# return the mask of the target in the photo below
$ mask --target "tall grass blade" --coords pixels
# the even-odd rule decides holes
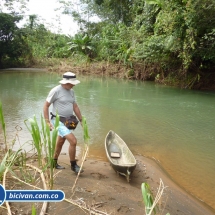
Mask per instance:
[[[46,124],[44,119],[41,113],[41,120],[42,132],[44,145],[44,149],[46,156],[48,154],[47,149],[47,139],[46,128]]]
[[[82,123],[84,134],[84,142],[87,143],[88,142],[90,138],[88,130],[87,122],[85,117],[83,115],[82,119]]]
[[[9,152],[8,150],[7,152],[3,158],[0,165],[0,179],[1,181],[3,176],[5,169],[6,171],[6,165],[7,159]]]
[[[15,163],[19,160],[20,156],[21,149],[17,150],[19,151],[13,152],[10,148],[6,153],[2,160],[0,164],[0,179],[2,179],[3,175],[7,168],[12,174],[13,172],[12,167],[13,167]]]
[[[148,215],[150,211],[152,206],[153,206],[153,200],[152,195],[150,190],[150,186],[146,183],[142,183],[141,188],[142,193],[143,201],[145,205],[145,209],[146,215]],[[155,209],[153,210],[154,214],[156,214],[156,210]]]
[[[43,121],[45,124],[45,129],[46,143],[45,145],[48,149],[46,156],[47,160],[47,164],[46,167],[49,166],[50,168],[50,189],[52,189],[53,185],[54,166],[54,160],[53,160],[55,149],[58,133],[59,121],[60,118],[58,114],[56,114],[55,123],[54,127],[51,134],[49,125],[45,123],[45,121],[44,119]]]
[[[59,115],[57,113],[55,120],[55,124],[54,128],[52,132],[52,155],[51,153],[53,159],[56,143],[58,134],[58,130],[60,119]]]
[[[80,171],[79,171],[74,183],[73,187],[72,188],[72,195],[74,195],[75,186],[79,177],[81,170],[83,166],[83,164],[86,159],[87,153],[88,155],[89,147],[89,140],[90,138],[88,132],[88,128],[87,124],[86,119],[83,115],[82,117],[82,121],[83,133],[84,141],[85,149],[85,153],[84,153],[82,158],[82,162],[80,166]]]
[[[157,204],[161,199],[163,193],[166,187],[164,185],[162,180],[160,178],[160,184],[156,195],[154,199],[153,197],[149,186],[147,183],[142,183],[141,187],[143,199],[145,206],[145,211],[146,215],[156,214],[156,210],[154,209],[157,209],[157,211],[160,211],[160,209]],[[166,215],[170,215],[168,212]]]
[[[24,121],[26,126],[31,134],[32,136],[34,145],[37,151],[38,157],[39,166],[43,165],[42,164],[42,151],[40,130],[36,119],[36,117],[34,114],[34,119],[30,118]],[[27,123],[28,121],[30,124],[30,128]]]
[[[4,136],[4,140],[6,148],[7,151],[6,137],[6,127],[4,119],[3,110],[1,100],[0,103],[0,122],[3,130]]]
[[[36,209],[34,203],[32,206],[32,215],[36,215]]]

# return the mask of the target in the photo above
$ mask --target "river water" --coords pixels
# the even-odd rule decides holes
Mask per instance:
[[[86,117],[90,136],[90,156],[97,159],[106,160],[104,145],[104,139],[109,130],[113,130],[124,139],[133,153],[147,156],[155,159],[171,178],[185,190],[211,207],[215,210],[215,116],[215,92],[198,91],[181,89],[155,84],[156,83],[135,81],[119,80],[110,78],[89,76],[79,76],[80,84],[74,87],[76,94],[77,100],[83,115]],[[5,71],[0,73],[0,100],[2,101],[7,131],[7,139],[10,143],[17,136],[14,147],[18,149],[24,143],[24,147],[27,151],[30,146],[31,137],[23,121],[36,115],[39,123],[45,98],[52,87],[56,86],[61,79],[61,75],[38,72],[20,72]],[[78,139],[78,148],[80,152],[83,145],[83,135],[81,127],[79,125],[75,132]],[[67,147],[65,144],[63,152],[67,153]]]

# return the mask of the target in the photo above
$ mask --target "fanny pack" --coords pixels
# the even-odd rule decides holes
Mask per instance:
[[[76,116],[74,115],[67,117],[61,117],[60,115],[60,120],[67,128],[71,130],[72,129],[74,130],[77,126],[79,121],[78,120]],[[51,113],[51,120],[53,117],[57,117],[55,115]]]

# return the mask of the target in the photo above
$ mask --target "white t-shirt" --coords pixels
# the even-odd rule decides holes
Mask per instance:
[[[73,115],[73,105],[76,101],[75,94],[73,89],[68,90],[64,88],[60,85],[59,85],[55,87],[49,92],[47,99],[46,97],[46,101],[52,104],[53,104],[52,114],[53,113],[55,116],[57,112],[60,116],[64,117],[68,117],[72,115]]]

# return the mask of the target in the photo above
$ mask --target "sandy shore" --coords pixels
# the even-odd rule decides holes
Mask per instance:
[[[167,187],[164,192],[159,206],[161,209],[160,213],[165,215],[169,212],[172,215],[214,215],[215,211],[213,211],[201,202],[185,192],[170,179],[154,160],[141,156],[134,156],[137,160],[137,166],[131,177],[130,184],[126,181],[125,177],[117,175],[111,167],[108,162],[87,158],[84,164],[84,173],[82,173],[75,187],[75,192],[72,198],[77,200],[82,201],[88,205],[88,207],[95,208],[103,214],[131,214],[140,215],[144,214],[144,205],[142,201],[141,186],[142,182],[147,182],[150,186],[154,194],[156,193],[159,186],[160,178]],[[54,188],[64,190],[66,199],[70,199],[72,194],[71,190],[74,184],[76,176],[70,169],[69,163],[67,155],[61,155],[59,159],[59,163],[67,168],[60,172],[56,178]],[[78,215],[87,214],[78,207],[65,201],[58,203],[52,203],[48,213],[52,214],[80,214]]]
[[[60,202],[49,202],[46,215],[57,215],[61,214],[66,215],[74,214],[81,215],[91,214],[104,215],[141,215],[145,214],[145,207],[142,200],[141,185],[144,182],[148,183],[155,197],[159,186],[160,178],[166,187],[159,203],[159,212],[158,209],[156,215],[165,215],[168,213],[171,215],[215,215],[215,211],[208,207],[202,202],[187,193],[171,180],[167,175],[153,159],[150,159],[143,156],[135,155],[137,162],[137,166],[130,178],[131,178],[130,182],[128,183],[125,177],[120,175],[118,176],[107,161],[99,160],[88,157],[85,161],[83,167],[84,171],[80,176],[76,183],[76,174],[71,170],[68,155],[62,154],[59,158],[59,164],[67,168],[63,170],[55,170],[54,190],[62,190],[65,194],[65,199]],[[31,210],[33,202],[18,202],[16,203],[9,203],[14,215],[28,215],[32,214]],[[10,176],[7,181],[6,187],[18,190],[31,190],[31,187],[21,183],[12,183]],[[34,203],[38,214],[42,206],[41,202]],[[41,181],[36,180],[34,185],[38,187],[42,187]],[[5,209],[1,208],[0,211],[0,215],[6,215],[7,213]],[[38,161],[35,159],[32,164],[36,166]],[[78,164],[81,165],[81,159],[79,158]],[[85,210],[81,208],[85,206]],[[79,205],[74,205],[74,202]]]

